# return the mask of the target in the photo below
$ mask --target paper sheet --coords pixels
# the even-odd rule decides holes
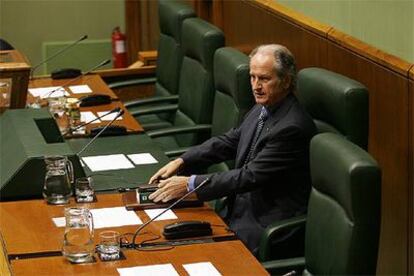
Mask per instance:
[[[155,221],[162,220],[178,219],[178,218],[172,210],[169,210],[155,220]],[[150,218],[151,219],[152,219],[160,213],[166,209],[163,208],[159,208],[161,209],[146,209],[145,212]]]
[[[97,117],[93,112],[87,111],[85,112],[81,112],[81,121],[84,122],[88,122],[93,120],[97,118]],[[100,122],[99,118],[98,120],[94,121],[94,123],[98,123]]]
[[[33,88],[29,88],[28,91],[35,97],[39,97],[43,99],[50,97],[56,97],[69,96],[69,94],[63,87],[57,86],[52,86],[54,87],[49,87]],[[58,89],[51,94],[50,94],[54,89]]]
[[[131,154],[126,156],[136,165],[149,164],[154,164],[159,162],[149,153],[141,153],[137,154]]]
[[[112,208],[108,208],[92,209],[90,210],[92,214],[94,223],[94,228],[97,229],[111,227],[118,227],[128,225],[135,225],[142,224],[141,220],[134,211],[128,211],[123,207],[114,207]],[[51,218],[57,227],[65,227],[65,217],[59,217],[57,218]]]
[[[217,269],[215,268],[211,262],[198,262],[200,263],[184,264],[183,265],[184,269],[187,271],[190,276],[221,276],[221,275]]]
[[[113,120],[118,113],[110,113],[100,119],[103,121],[109,121]],[[109,112],[109,110],[107,111],[97,112],[98,116],[102,116]],[[117,120],[122,120],[123,116],[121,116],[116,119]]]
[[[82,159],[90,169],[92,172],[101,171],[113,170],[124,169],[129,169],[134,168],[134,166],[127,158],[124,154],[113,154],[111,155],[105,155],[85,157],[82,157]]]
[[[69,90],[70,89],[72,93],[77,94],[88,93],[92,93],[92,92],[91,88],[87,85],[75,85],[73,86],[69,86]]]
[[[122,268],[117,268],[118,273],[122,276],[129,276],[144,275],[159,276],[163,276],[167,275],[172,276],[177,276],[179,275],[175,269],[172,264],[160,264],[158,265],[138,266],[134,267]]]

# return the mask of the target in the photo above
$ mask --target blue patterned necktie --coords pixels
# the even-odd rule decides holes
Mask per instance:
[[[256,146],[257,141],[263,128],[265,122],[267,118],[267,111],[263,106],[262,109],[258,119],[258,122],[256,130],[253,138],[251,142],[250,148],[247,156],[245,160],[244,164],[247,164],[252,156],[253,153]]]

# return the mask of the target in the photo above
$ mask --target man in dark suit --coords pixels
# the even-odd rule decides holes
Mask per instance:
[[[309,162],[309,143],[316,130],[313,121],[300,105],[293,93],[296,85],[296,68],[294,58],[288,49],[282,45],[261,45],[250,54],[250,79],[256,104],[248,113],[239,127],[228,131],[223,135],[209,139],[201,145],[194,147],[177,159],[164,166],[150,179],[150,183],[160,180],[158,190],[149,196],[151,200],[164,202],[181,196],[198,186],[204,180],[209,178],[209,183],[197,190],[195,195],[202,200],[210,200],[227,196],[229,200],[228,211],[225,218],[230,227],[253,253],[257,250],[261,234],[265,227],[273,222],[305,213],[310,189]],[[226,160],[235,160],[235,168],[229,171],[203,175],[192,174],[212,164],[221,162]],[[179,171],[181,175],[192,175],[190,176],[175,176]]]

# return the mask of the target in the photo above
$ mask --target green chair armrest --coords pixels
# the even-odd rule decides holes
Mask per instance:
[[[111,89],[115,89],[124,87],[136,85],[141,84],[155,83],[156,82],[156,78],[154,77],[149,77],[145,78],[132,79],[121,81],[116,81],[108,84],[108,85]]]
[[[157,96],[131,101],[124,103],[124,106],[128,108],[144,105],[152,104],[167,103],[177,103],[178,101],[178,95],[173,95],[169,96]]]
[[[145,108],[145,107],[135,111],[131,112],[130,113],[135,117],[137,116],[150,114],[169,113],[176,112],[178,108],[178,105],[176,104],[165,104],[167,105],[157,106],[153,106]]]
[[[272,244],[272,240],[274,236],[282,231],[289,230],[302,225],[305,225],[306,221],[306,215],[303,215],[276,222],[267,226],[261,237],[259,248],[259,260],[264,261],[268,261]]]
[[[188,133],[201,132],[211,131],[211,125],[209,124],[201,124],[197,125],[190,126],[174,127],[170,127],[165,129],[149,131],[145,133],[150,137],[153,138],[164,136],[165,136]]]
[[[183,147],[181,148],[180,148],[172,150],[165,152],[165,155],[170,158],[181,156],[184,153],[189,149],[191,148],[189,147]]]
[[[283,259],[279,260],[275,260],[263,262],[261,263],[266,270],[272,275],[284,275],[290,272],[295,271],[296,271],[296,275],[301,275],[305,267],[305,258],[303,257],[299,257],[297,258]]]

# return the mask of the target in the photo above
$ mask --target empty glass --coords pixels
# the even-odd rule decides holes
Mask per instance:
[[[100,240],[98,248],[98,252],[100,259],[105,261],[112,260],[116,260],[120,258],[120,236],[119,232],[115,231],[104,231],[99,234]]]
[[[82,177],[75,180],[75,194],[77,202],[93,202],[94,200],[94,195],[95,193],[93,187],[93,181],[91,177]]]
[[[71,162],[67,157],[63,156],[48,156],[44,158],[46,166],[46,171],[44,184],[43,189],[43,196],[49,204],[65,204],[69,202],[69,199],[72,194],[71,184],[73,183],[74,175],[73,170],[73,166]]]
[[[65,214],[66,224],[64,236],[62,253],[70,262],[75,263],[80,263],[91,262],[93,259],[94,251],[95,249],[93,239],[94,234],[94,230],[93,219],[92,214],[89,209],[81,207],[77,207],[73,208],[65,208]]]

